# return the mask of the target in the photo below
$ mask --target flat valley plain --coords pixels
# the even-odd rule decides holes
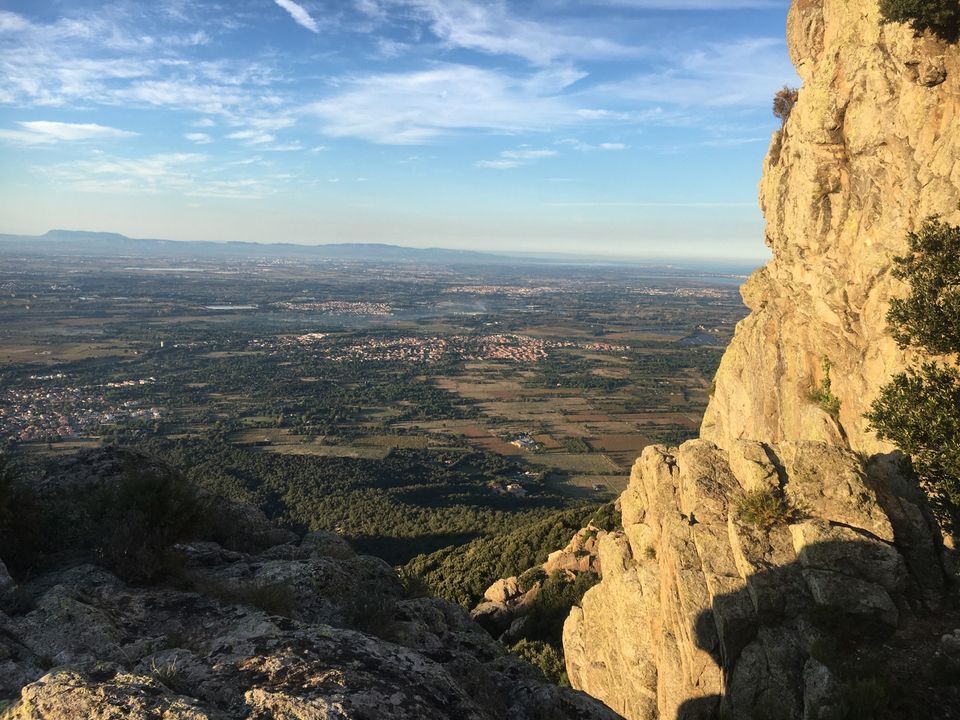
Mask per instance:
[[[745,309],[737,291],[744,276],[654,266],[546,264],[432,265],[318,260],[81,258],[4,255],[0,272],[0,433],[8,449],[36,467],[58,454],[110,443],[134,446],[165,458],[213,489],[258,505],[270,515],[297,528],[338,530],[360,547],[398,564],[424,553],[517,529],[556,513],[610,501],[625,487],[632,461],[648,443],[679,443],[696,434],[720,357]]]

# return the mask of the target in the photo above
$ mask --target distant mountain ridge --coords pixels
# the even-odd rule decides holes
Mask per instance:
[[[340,243],[317,245],[300,245],[289,243],[272,244],[236,241],[222,242],[131,238],[118,233],[54,229],[40,236],[0,234],[0,248],[34,255],[135,256],[139,258],[154,257],[241,258],[288,258],[440,263],[493,263],[516,262],[516,259],[490,253],[439,248],[416,248],[379,243]]]
[[[61,229],[52,229],[42,235],[0,234],[0,251],[38,256],[129,257],[139,259],[155,258],[208,259],[286,259],[438,264],[471,264],[532,265],[536,264],[579,265],[627,265],[645,268],[659,274],[676,271],[682,274],[735,275],[747,276],[761,263],[747,259],[682,259],[599,256],[572,253],[507,251],[498,253],[433,247],[419,248],[382,243],[337,243],[312,245],[234,241],[225,242],[131,238],[120,233]]]

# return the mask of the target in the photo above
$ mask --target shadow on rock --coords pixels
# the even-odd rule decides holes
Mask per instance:
[[[789,527],[799,549],[796,562],[748,575],[743,589],[715,596],[711,610],[699,613],[693,624],[695,646],[709,654],[720,671],[721,692],[687,700],[678,708],[677,720],[713,720],[721,717],[742,720],[871,720],[960,718],[960,653],[952,647],[950,630],[960,621],[955,612],[925,609],[900,553],[894,546],[865,533],[857,540],[815,542],[816,538],[837,529],[822,521],[808,521]]]

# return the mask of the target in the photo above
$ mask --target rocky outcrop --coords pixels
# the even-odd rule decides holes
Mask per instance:
[[[460,718],[480,720],[504,717],[615,718],[613,713],[583,694],[549,685],[535,669],[512,656],[456,606],[437,599],[407,599],[392,568],[376,558],[357,556],[340,540],[324,535],[308,535],[298,544],[281,544],[254,555],[225,550],[211,541],[180,546],[186,561],[179,584],[184,587],[132,587],[96,565],[80,565],[44,574],[20,587],[31,602],[0,616],[0,698],[17,701],[0,715],[5,720],[48,720],[85,717],[187,720],[242,718]]]
[[[520,639],[524,625],[524,620],[533,608],[545,580],[553,576],[572,582],[582,573],[590,573],[594,576],[600,576],[599,542],[607,532],[591,524],[576,532],[565,547],[550,553],[546,561],[539,566],[529,569],[519,577],[514,576],[497,580],[485,590],[483,601],[471,610],[471,617],[496,637],[508,645]]]
[[[78,454],[37,484],[37,521],[46,529],[74,521],[83,531],[62,534],[79,540],[71,547],[51,546],[50,537],[38,537],[29,554],[9,557],[21,583],[15,585],[0,560],[0,720],[64,720],[76,718],[163,718],[167,720],[299,718],[312,720],[457,718],[488,720],[505,717],[614,720],[617,716],[591,697],[549,684],[539,670],[510,654],[459,607],[437,599],[408,597],[395,570],[378,558],[357,555],[345,541],[329,533],[310,533],[302,537],[275,527],[257,510],[185,488],[184,478],[149,457],[123,450],[108,449]],[[185,515],[203,515],[173,537],[159,532],[156,519],[126,503],[111,510],[124,515],[124,534],[90,520],[99,498],[133,503],[146,475],[149,489],[163,488]],[[142,537],[151,540],[150,553],[137,555],[158,568],[149,577],[117,559],[129,550],[143,551]],[[168,506],[158,500],[150,508],[161,508],[166,525],[176,524]]]
[[[820,660],[817,649],[833,639],[839,625],[887,640],[943,598],[944,580],[934,548],[910,543],[910,538],[930,538],[934,531],[918,497],[898,496],[891,482],[895,471],[883,464],[866,465],[851,451],[820,443],[785,442],[771,445],[741,441],[724,451],[709,441],[695,440],[674,449],[658,446],[647,448],[635,466],[628,489],[622,495],[623,532],[609,534],[600,541],[603,582],[587,592],[564,626],[564,646],[570,683],[599,698],[627,718],[670,718],[763,717],[771,720],[821,717],[808,708],[842,704],[841,683]],[[766,528],[758,525],[743,512],[745,495],[751,491],[759,497],[785,496],[787,504]]]
[[[911,360],[890,338],[885,317],[890,299],[906,290],[890,274],[892,257],[904,251],[906,234],[934,214],[960,225],[960,47],[881,20],[876,1],[793,0],[787,27],[789,50],[803,82],[797,105],[771,143],[759,192],[774,260],[751,277],[741,291],[752,313],[741,322],[722,361],[698,439],[675,449],[648,447],[634,468],[630,485],[622,496],[623,530],[600,541],[603,581],[589,591],[565,623],[564,646],[570,680],[628,718],[814,718],[867,716],[855,703],[867,658],[893,690],[884,687],[888,704],[907,696],[924,717],[960,717],[960,699],[920,678],[929,659],[948,657],[956,621],[945,608],[959,578],[950,538],[943,538],[916,486],[900,475],[893,449],[877,441],[863,416],[884,383]],[[746,512],[750,503],[767,503],[755,513]],[[940,648],[930,638],[948,637]]]
[[[775,134],[765,164],[760,194],[773,261],[752,276],[741,292],[752,313],[741,323],[717,373],[714,393],[703,422],[701,436],[727,448],[738,438],[765,441],[818,440],[872,453],[881,448],[862,415],[890,375],[904,367],[905,357],[888,335],[885,316],[890,298],[903,290],[890,275],[891,257],[905,250],[905,233],[917,229],[926,217],[938,213],[949,222],[960,223],[960,133],[956,132],[960,108],[960,48],[929,36],[917,37],[906,26],[881,23],[877,1],[794,0],[787,28],[789,49],[803,83],[797,104],[781,132]],[[822,382],[824,357],[830,359],[832,392],[841,401],[837,419],[810,399],[811,391]]]

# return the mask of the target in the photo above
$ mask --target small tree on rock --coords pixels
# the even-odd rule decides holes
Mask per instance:
[[[942,520],[950,520],[960,508],[960,373],[954,363],[929,361],[894,376],[883,388],[866,415],[873,429],[883,439],[892,442],[909,455],[914,470]],[[955,355],[960,353],[960,229],[931,218],[926,221],[919,232],[908,234],[908,254],[894,258],[893,275],[910,285],[909,296],[892,301],[887,317],[893,337],[901,348],[914,347],[934,355]]]
[[[775,94],[773,105],[773,112],[774,116],[781,120],[782,126],[785,124],[798,100],[799,90],[788,86],[785,86]]]
[[[956,42],[960,36],[960,4],[955,0],[880,0],[880,10],[885,22],[901,22],[909,24],[916,32],[921,33],[927,30],[950,42]]]

